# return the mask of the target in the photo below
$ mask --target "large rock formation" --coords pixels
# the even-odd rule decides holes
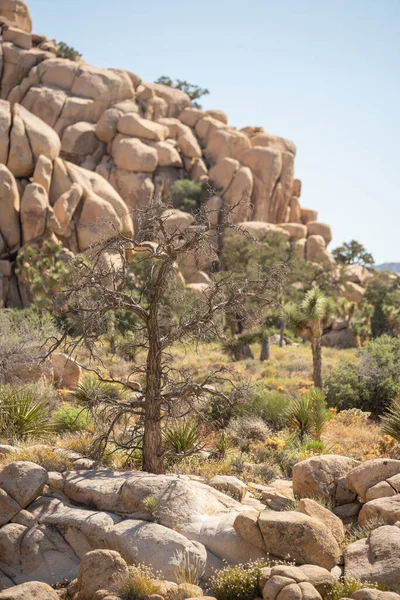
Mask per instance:
[[[95,68],[83,62],[57,57],[57,45],[43,36],[33,34],[29,10],[22,0],[0,0],[0,99],[0,173],[2,180],[0,195],[0,258],[10,258],[22,244],[35,242],[49,235],[57,236],[65,247],[75,252],[85,249],[102,235],[95,221],[108,220],[128,233],[132,232],[131,220],[127,213],[148,203],[156,188],[164,196],[175,179],[184,177],[199,181],[211,181],[219,195],[215,215],[226,206],[235,207],[235,220],[281,224],[303,254],[314,261],[327,257],[326,246],[331,238],[330,227],[316,221],[316,213],[299,205],[301,182],[294,178],[295,146],[291,141],[265,133],[261,127],[247,127],[239,131],[231,125],[223,111],[204,111],[191,107],[188,95],[179,90],[163,85],[143,82],[137,75],[124,70]],[[10,305],[5,295],[1,304]]]

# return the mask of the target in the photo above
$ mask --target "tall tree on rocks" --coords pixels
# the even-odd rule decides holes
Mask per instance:
[[[217,395],[229,401],[224,391],[229,382],[236,386],[225,367],[219,367],[200,381],[193,380],[184,368],[178,367],[172,358],[176,345],[224,337],[224,319],[227,314],[241,314],[247,325],[254,324],[273,302],[281,290],[283,275],[280,267],[260,268],[256,276],[250,277],[230,271],[211,275],[211,282],[192,291],[185,287],[179,268],[182,263],[188,262],[204,266],[217,260],[214,242],[216,231],[211,229],[210,216],[205,209],[196,214],[192,225],[175,220],[165,204],[156,201],[135,214],[138,234],[131,238],[116,232],[114,237],[96,244],[73,262],[62,289],[54,298],[54,311],[68,324],[63,335],[54,345],[76,356],[81,343],[91,350],[91,369],[102,381],[118,383],[129,393],[122,398],[105,398],[91,407],[96,421],[96,441],[99,449],[118,448],[131,452],[142,451],[142,467],[146,472],[163,473],[168,450],[163,443],[163,430],[168,420],[183,417],[196,408],[203,396]],[[101,359],[101,345],[106,338],[111,316],[123,332],[121,343],[114,344],[116,352],[129,347],[129,356],[137,356],[124,377],[112,377]],[[228,213],[221,228],[235,228]]]

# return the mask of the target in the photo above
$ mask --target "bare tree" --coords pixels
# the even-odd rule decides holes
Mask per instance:
[[[232,378],[222,368],[210,373],[201,381],[194,381],[184,368],[174,367],[171,350],[175,345],[224,337],[224,320],[227,314],[241,314],[246,327],[261,317],[265,309],[273,303],[281,288],[283,275],[279,267],[263,270],[261,266],[256,277],[249,279],[232,272],[222,272],[211,275],[211,283],[199,290],[187,292],[179,268],[183,262],[191,261],[201,268],[217,260],[215,241],[222,228],[238,228],[231,223],[229,212],[217,230],[211,228],[209,212],[203,210],[196,215],[194,225],[188,226],[174,220],[164,204],[155,201],[145,209],[135,213],[138,233],[131,239],[116,232],[115,237],[102,241],[75,259],[61,291],[54,297],[54,309],[68,324],[63,336],[53,346],[63,346],[74,356],[82,344],[89,348],[93,359],[91,368],[102,380],[119,383],[130,392],[126,398],[103,400],[94,413],[102,418],[103,426],[96,431],[98,443],[128,450],[142,449],[142,465],[144,470],[155,473],[163,473],[166,453],[162,437],[163,421],[169,418],[181,418],[196,410],[205,394],[225,396],[222,385]],[[106,366],[100,361],[98,348],[109,326],[110,314],[129,324],[130,344],[135,348],[137,359],[125,378],[115,378],[106,373]]]

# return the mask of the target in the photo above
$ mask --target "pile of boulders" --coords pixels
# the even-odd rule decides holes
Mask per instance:
[[[0,0],[0,45],[2,60],[0,83],[0,161],[0,202],[2,217],[0,225],[0,259],[10,259],[21,246],[38,242],[47,236],[61,241],[64,247],[74,253],[85,250],[102,235],[107,236],[106,222],[128,234],[132,233],[132,220],[128,213],[147,205],[153,196],[166,197],[173,182],[182,177],[210,183],[215,193],[207,202],[214,225],[218,224],[219,212],[233,206],[233,220],[274,225],[276,230],[295,244],[300,255],[312,261],[332,260],[326,249],[332,237],[329,226],[318,222],[316,211],[300,207],[301,182],[293,177],[296,148],[292,142],[266,133],[259,127],[249,127],[239,130],[230,125],[224,111],[192,109],[189,96],[180,90],[163,85],[143,82],[137,75],[124,70],[95,68],[82,62],[55,57],[56,45],[42,36],[33,35],[29,10],[22,0]],[[0,266],[0,304],[11,306],[23,304],[9,264],[3,262]]]
[[[54,585],[74,580],[94,550],[107,550],[105,561],[119,552],[118,564],[146,563],[168,580],[175,583],[183,555],[195,566],[201,581],[205,582],[226,564],[239,564],[251,560],[274,561],[278,566],[263,571],[264,600],[273,600],[282,591],[284,597],[318,599],[324,590],[340,578],[384,585],[396,592],[400,592],[400,460],[376,459],[361,464],[341,455],[314,456],[297,464],[293,472],[293,493],[300,500],[295,510],[283,503],[266,505],[274,497],[290,499],[289,485],[277,481],[268,487],[252,484],[248,486],[235,477],[217,476],[207,484],[198,478],[173,475],[153,475],[141,472],[113,471],[104,468],[88,469],[84,459],[74,465],[76,470],[62,473],[48,472],[38,465],[24,461],[10,462],[0,473],[0,588],[10,588],[33,581]],[[344,524],[358,522],[361,527],[373,523],[370,533],[351,543],[346,542]],[[265,503],[250,492],[265,492]],[[297,566],[279,565],[283,561]]]

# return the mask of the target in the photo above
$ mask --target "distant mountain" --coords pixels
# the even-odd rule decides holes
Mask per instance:
[[[400,263],[398,262],[395,262],[391,263],[383,263],[379,265],[375,265],[374,268],[378,271],[389,271],[400,274]]]

